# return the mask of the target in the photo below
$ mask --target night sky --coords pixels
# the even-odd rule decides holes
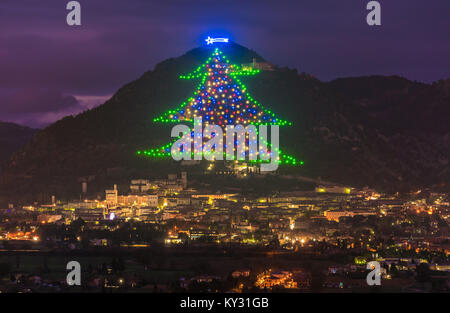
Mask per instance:
[[[66,24],[66,0],[0,0],[0,120],[36,127],[42,127],[68,114],[74,114],[102,103],[124,84],[136,79],[159,62],[170,57],[176,57],[201,44],[206,35],[228,36],[236,42],[254,50],[274,64],[296,68],[326,81],[339,77],[379,74],[389,75],[396,74],[414,80],[429,82],[450,77],[450,0],[382,0],[382,27],[369,27],[366,23],[366,5],[369,0],[291,0],[250,1],[158,0],[79,0],[82,7],[82,26],[70,27]]]

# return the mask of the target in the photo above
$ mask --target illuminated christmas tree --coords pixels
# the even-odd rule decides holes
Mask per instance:
[[[216,47],[210,56],[205,62],[192,72],[186,75],[181,75],[180,79],[196,79],[201,80],[193,95],[179,105],[177,109],[168,111],[153,120],[154,122],[171,123],[193,123],[195,117],[201,117],[204,125],[212,124],[217,125],[225,129],[226,125],[241,125],[245,127],[249,125],[275,125],[284,126],[293,125],[290,122],[277,118],[273,112],[265,108],[247,92],[247,87],[240,81],[239,76],[248,76],[258,74],[260,70],[249,68],[244,68],[235,64],[231,64],[227,57]],[[155,149],[137,151],[138,155],[143,155],[153,157],[170,157],[173,142]],[[304,163],[290,156],[279,151],[279,163],[299,165]],[[256,140],[257,134],[246,134],[246,142]],[[251,153],[258,153],[258,151],[247,151],[247,156]],[[209,136],[215,136],[212,132]]]

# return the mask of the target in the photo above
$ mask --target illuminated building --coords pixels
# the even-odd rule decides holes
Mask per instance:
[[[113,206],[117,205],[118,201],[118,194],[117,185],[114,185],[114,189],[110,190],[105,190],[106,198],[106,204],[109,206]]]
[[[275,70],[275,66],[272,64],[268,62],[257,62],[255,57],[252,62],[253,63],[250,63],[242,64],[242,68],[245,70],[254,70],[269,71],[273,71]]]
[[[351,194],[351,190],[353,190],[349,187],[330,186],[319,186],[315,188],[315,191],[318,193],[327,193],[346,194]]]

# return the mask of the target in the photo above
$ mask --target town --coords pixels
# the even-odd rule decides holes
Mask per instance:
[[[10,205],[0,210],[0,290],[25,292],[60,291],[80,288],[84,291],[121,291],[131,289],[156,292],[185,291],[230,291],[235,292],[280,290],[291,291],[332,291],[344,292],[369,290],[365,278],[367,274],[366,263],[377,260],[382,266],[382,291],[449,291],[449,226],[450,208],[448,194],[422,190],[406,194],[387,194],[368,188],[359,189],[346,186],[322,184],[311,190],[295,190],[259,195],[244,194],[240,191],[214,192],[203,187],[198,189],[190,182],[186,170],[160,179],[135,178],[127,186],[112,184],[100,198],[87,197],[87,182],[82,182],[80,199],[64,202],[52,196],[47,203],[35,203],[23,206]],[[80,287],[70,287],[65,284],[65,264],[73,259],[82,264],[84,284]],[[249,176],[252,167],[240,164],[233,167],[241,178],[246,178],[238,169],[245,167]]]

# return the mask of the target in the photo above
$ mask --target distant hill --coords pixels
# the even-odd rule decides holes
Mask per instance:
[[[449,161],[450,151],[450,80],[427,84],[412,81],[396,76],[376,76],[343,78],[328,82],[322,82],[310,75],[286,68],[280,68],[243,79],[253,97],[270,109],[279,117],[293,122],[293,126],[280,129],[281,149],[305,161],[304,167],[281,167],[281,171],[357,186],[370,186],[385,190],[413,189],[432,185],[447,186],[450,181]],[[40,193],[46,200],[51,194],[68,195],[79,190],[79,181],[87,176],[99,190],[116,181],[179,170],[179,164],[172,161],[158,161],[139,158],[135,153],[138,149],[154,147],[169,142],[171,125],[154,124],[153,118],[168,110],[176,107],[194,91],[198,82],[177,79],[179,75],[190,72],[203,62],[212,51],[209,47],[202,47],[190,51],[181,57],[165,60],[136,80],[120,88],[105,104],[75,116],[66,117],[36,134],[32,141],[14,155],[1,178],[1,189],[5,194],[31,198]],[[223,51],[233,63],[250,63],[254,57],[258,61],[265,60],[255,52],[236,44],[223,46]]]
[[[0,164],[5,163],[11,156],[15,152],[29,142],[33,135],[37,133],[39,129],[35,129],[8,122],[0,122]]]

